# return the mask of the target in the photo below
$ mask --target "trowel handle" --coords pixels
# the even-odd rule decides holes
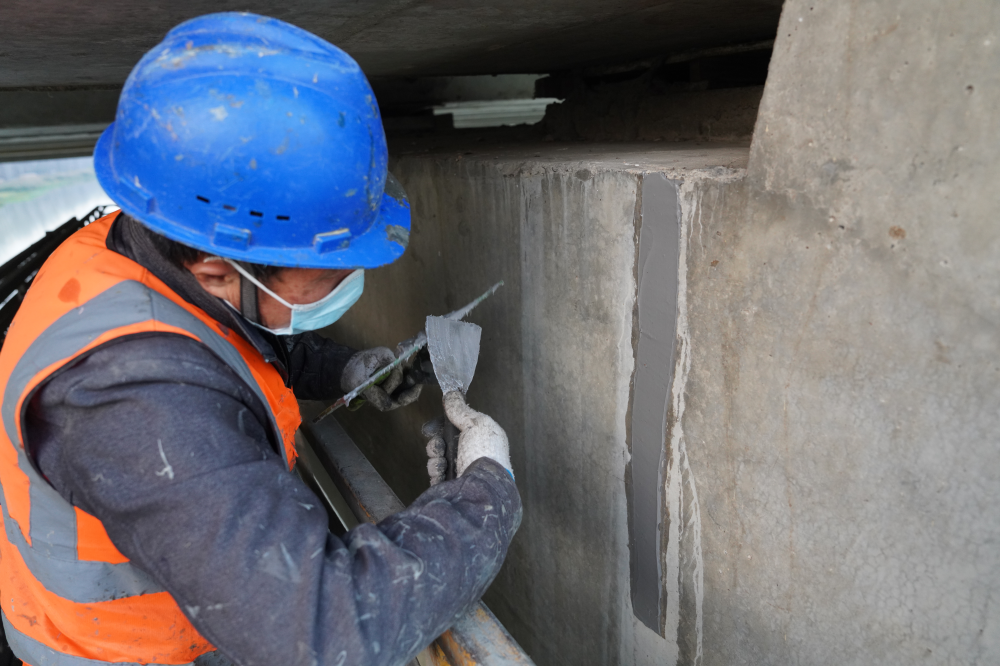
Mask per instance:
[[[460,432],[456,426],[445,415],[444,422],[444,427],[442,435],[446,446],[446,457],[447,463],[446,480],[452,480],[457,478],[457,451]]]

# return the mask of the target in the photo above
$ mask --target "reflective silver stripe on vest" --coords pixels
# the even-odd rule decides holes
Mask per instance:
[[[2,613],[2,621],[7,640],[15,656],[32,666],[107,666],[108,662],[121,666],[145,666],[135,662],[110,662],[90,659],[66,654],[53,649],[24,634],[13,627],[8,620],[5,613]],[[198,656],[193,662],[187,662],[178,666],[231,666],[232,662],[215,650]]]
[[[19,467],[29,470],[29,490],[31,505],[31,530],[34,547],[29,547],[19,525],[9,515],[5,498],[2,505],[5,530],[8,541],[17,548],[29,569],[48,590],[61,597],[80,603],[89,603],[163,591],[162,587],[145,572],[127,563],[112,564],[104,562],[78,560],[76,549],[76,515],[72,507],[27,463],[24,452],[18,448]],[[36,512],[36,505],[45,508]]]
[[[55,363],[70,358],[103,334],[114,329],[154,319],[192,333],[236,373],[261,401],[277,434],[281,455],[285,456],[278,427],[263,392],[237,349],[194,315],[157,292],[135,281],[123,281],[59,318],[34,341],[16,365],[7,383],[0,412],[6,433],[17,449],[19,466],[29,478],[31,547],[29,547],[19,524],[10,518],[5,496],[2,503],[7,539],[18,548],[31,572],[50,591],[73,602],[90,603],[162,591],[149,576],[129,563],[114,564],[78,560],[75,510],[37,472],[24,453],[15,419],[18,403],[28,384],[39,372]]]

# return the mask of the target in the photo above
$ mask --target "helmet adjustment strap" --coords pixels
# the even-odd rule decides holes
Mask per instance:
[[[249,321],[256,324],[260,323],[259,319],[258,300],[258,290],[256,286],[241,273],[240,276],[240,310],[242,315]]]

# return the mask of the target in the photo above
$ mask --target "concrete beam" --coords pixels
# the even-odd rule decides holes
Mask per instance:
[[[29,127],[0,129],[0,162],[86,156],[91,155],[98,139],[109,123],[93,123],[80,125],[58,125],[43,127]]]
[[[248,0],[237,5],[207,0],[180,0],[156,6],[134,0],[105,0],[99,4],[51,0],[6,3],[0,25],[0,87],[122,84],[139,57],[161,40],[166,31],[187,18],[218,11],[241,10],[274,16],[303,27],[344,48],[355,57],[370,76],[412,76],[546,72],[586,65],[626,61],[699,47],[717,46],[773,38],[782,0],[668,0],[609,3],[598,0],[515,0],[452,4],[421,0],[371,0],[361,3],[345,0]]]
[[[121,86],[100,86],[102,87],[11,89],[0,89],[0,129],[39,127],[58,125],[84,125],[102,123],[106,125],[113,122]]]

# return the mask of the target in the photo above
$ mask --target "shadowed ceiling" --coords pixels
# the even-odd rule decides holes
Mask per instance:
[[[581,66],[618,63],[687,50],[773,38],[782,0],[282,0],[140,2],[135,0],[4,0],[0,5],[0,88],[120,85],[141,55],[157,43],[169,28],[186,19],[215,11],[249,11],[277,17],[309,30],[345,49],[360,62],[369,77],[402,77],[529,72],[547,72]]]

